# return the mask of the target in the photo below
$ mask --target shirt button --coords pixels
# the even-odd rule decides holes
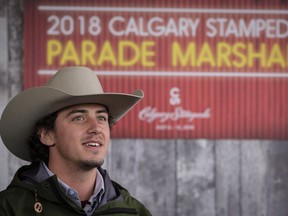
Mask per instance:
[[[71,196],[75,196],[75,192],[71,190],[68,190],[68,194]]]

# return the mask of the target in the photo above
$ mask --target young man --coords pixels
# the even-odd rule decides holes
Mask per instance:
[[[97,77],[91,70],[85,67],[67,67],[59,70],[46,85],[25,90],[12,99],[4,109],[0,123],[0,134],[5,145],[13,154],[22,159],[32,162],[30,166],[20,167],[8,188],[0,193],[0,215],[22,215],[46,215],[60,216],[67,215],[137,215],[146,216],[151,215],[143,205],[129,194],[127,190],[111,180],[105,170],[101,169],[110,141],[110,128],[134,106],[143,98],[143,91],[137,90],[134,94],[104,93]]]

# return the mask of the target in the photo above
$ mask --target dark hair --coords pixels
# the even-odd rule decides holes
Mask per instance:
[[[31,162],[36,162],[43,161],[47,164],[48,164],[49,158],[49,147],[41,142],[41,141],[39,137],[39,130],[42,129],[49,131],[54,130],[55,122],[58,115],[58,113],[62,110],[55,112],[43,118],[37,122],[32,133],[29,137],[28,139]],[[108,122],[110,130],[111,130],[114,123],[113,119],[109,114],[108,121]]]
[[[49,147],[41,142],[39,136],[39,131],[40,129],[44,129],[48,131],[54,129],[55,121],[58,115],[58,111],[53,113],[45,117],[37,122],[31,135],[28,139],[30,155],[31,159],[32,162],[43,161],[47,164],[48,164],[49,156]]]

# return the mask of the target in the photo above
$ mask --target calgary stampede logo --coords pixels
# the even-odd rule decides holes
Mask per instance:
[[[170,99],[169,101],[171,106],[174,106],[174,111],[172,112],[162,112],[158,111],[156,107],[154,107],[148,106],[143,108],[139,113],[139,119],[148,123],[156,122],[157,121],[156,129],[159,130],[170,130],[174,129],[181,130],[194,130],[195,128],[193,124],[193,120],[198,118],[199,120],[200,118],[205,119],[210,118],[210,108],[206,108],[203,112],[197,113],[199,112],[191,112],[193,111],[183,109],[180,105],[181,103],[180,93],[180,89],[176,87],[174,87],[170,89]],[[182,125],[176,124],[169,124],[169,122],[176,122],[181,119],[186,119],[188,123],[189,124]]]

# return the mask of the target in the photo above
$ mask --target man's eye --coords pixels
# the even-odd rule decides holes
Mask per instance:
[[[74,121],[81,121],[85,119],[81,116],[78,116],[72,119]]]
[[[106,121],[108,119],[104,116],[100,116],[99,115],[98,120],[102,121]]]

